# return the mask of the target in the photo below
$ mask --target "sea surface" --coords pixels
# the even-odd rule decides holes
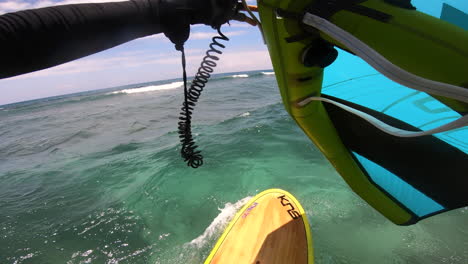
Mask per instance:
[[[203,152],[205,165],[197,169],[188,168],[180,156],[177,125],[183,95],[182,80],[161,81],[30,101],[0,107],[0,263],[156,263],[181,264],[202,263],[232,216],[250,197],[268,188],[282,188],[294,194],[302,204],[310,221],[317,264],[346,263],[422,263],[466,264],[468,260],[468,209],[464,208],[432,217],[408,227],[397,226],[387,220],[354,194],[319,151],[296,125],[283,108],[275,77],[271,70],[216,75],[204,91],[194,113],[193,130],[197,142]]]

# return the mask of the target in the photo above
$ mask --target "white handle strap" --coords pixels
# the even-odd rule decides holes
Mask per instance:
[[[356,109],[335,101],[326,98],[320,97],[309,97],[296,104],[300,107],[304,107],[309,103],[313,101],[320,101],[332,104],[342,109],[363,119],[377,128],[386,133],[398,137],[402,137],[406,138],[426,136],[438,133],[444,132],[463,127],[468,126],[468,115],[463,116],[458,119],[444,125],[425,131],[410,131],[397,128],[389,125],[370,115],[366,113]]]

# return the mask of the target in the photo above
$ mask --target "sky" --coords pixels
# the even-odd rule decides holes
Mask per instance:
[[[162,34],[158,34],[134,40],[108,50],[97,53],[71,62],[47,69],[6,79],[0,79],[0,105],[59,95],[131,84],[182,77],[180,53],[174,49],[174,45]],[[222,30],[231,40],[226,43],[215,73],[268,69],[272,68],[267,49],[257,28],[244,23],[232,22],[231,25],[223,25]],[[206,25],[193,25],[191,29],[191,35],[185,46],[187,62],[187,74],[191,76],[195,75],[197,69],[216,31]],[[67,4],[116,1],[114,0],[0,0],[0,14],[42,7]]]

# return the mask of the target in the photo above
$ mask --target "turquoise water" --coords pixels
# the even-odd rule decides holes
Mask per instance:
[[[195,170],[186,166],[179,156],[177,122],[183,91],[179,79],[59,97],[0,107],[0,263],[202,263],[230,218],[248,197],[268,188],[282,188],[294,194],[302,203],[310,220],[317,263],[466,263],[468,256],[468,209],[464,208],[430,218],[410,227],[396,226],[380,215],[354,194],[283,109],[274,76],[269,71],[219,75],[210,82],[195,111],[193,131],[205,157],[205,165]]]

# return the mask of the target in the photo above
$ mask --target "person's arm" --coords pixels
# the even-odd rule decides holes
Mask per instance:
[[[232,12],[233,0],[221,0],[222,5],[213,5],[217,1],[203,0],[129,0],[131,1],[56,6],[5,14],[0,16],[0,78],[6,78],[54,66],[113,47],[134,39],[163,32],[174,42],[185,41],[188,37],[190,24],[201,23],[213,25],[226,22]],[[221,11],[215,11],[221,7]]]
[[[9,77],[50,67],[82,57],[116,46],[128,41],[141,37],[162,32],[157,16],[152,13],[151,2],[147,1],[129,1],[97,4],[81,4],[50,7],[32,10],[28,10],[5,14],[0,17],[0,78]]]

